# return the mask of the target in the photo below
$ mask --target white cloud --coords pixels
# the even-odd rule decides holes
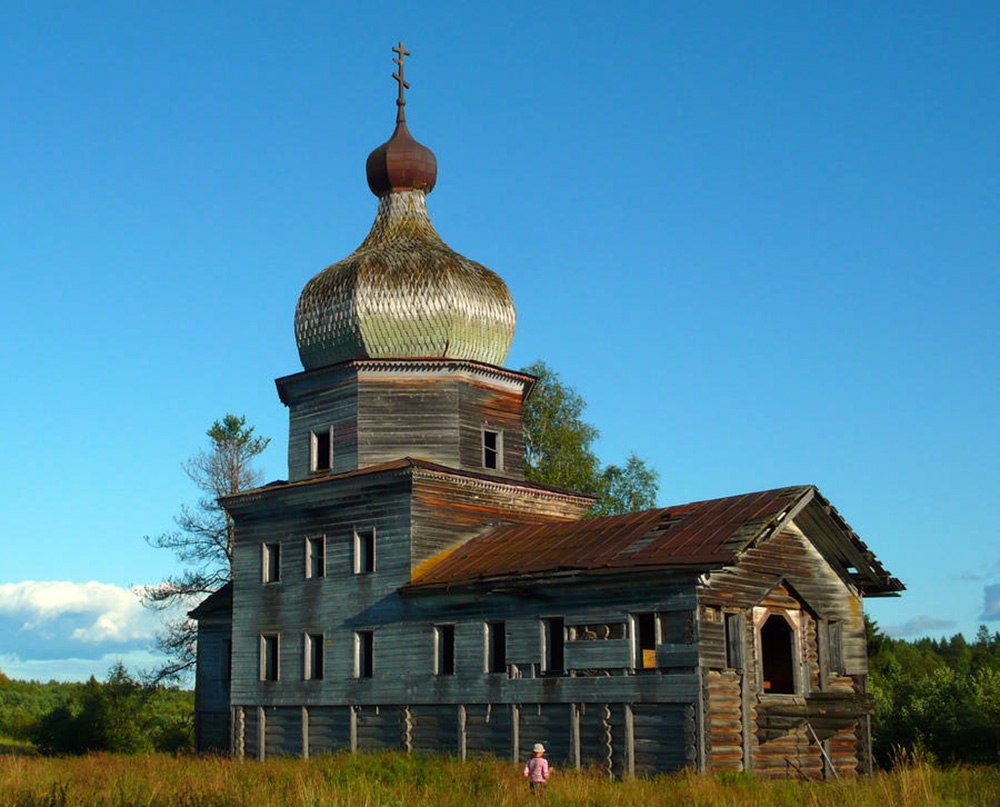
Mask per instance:
[[[983,621],[1000,621],[1000,584],[992,584],[984,587],[984,607],[979,619]]]
[[[21,630],[53,638],[65,635],[69,626],[69,638],[79,642],[104,643],[120,643],[151,638],[161,623],[159,617],[142,606],[134,589],[93,581],[82,583],[63,581],[24,581],[16,583],[0,584],[0,616],[21,621]]]
[[[0,666],[9,676],[23,678],[74,680],[88,678],[92,673],[102,678],[116,659],[136,659],[136,665],[147,668],[155,666],[156,658],[152,653],[153,637],[164,627],[164,618],[177,616],[176,611],[166,614],[143,608],[135,589],[94,581],[83,583],[64,581],[22,581],[0,585]]]
[[[939,630],[952,629],[956,626],[956,621],[948,619],[943,619],[926,615],[920,615],[909,620],[901,625],[884,627],[884,631],[887,635],[897,638],[913,636]]]

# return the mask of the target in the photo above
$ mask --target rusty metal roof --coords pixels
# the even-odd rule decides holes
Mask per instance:
[[[411,587],[451,586],[471,583],[483,579],[557,572],[607,570],[648,567],[712,565],[729,561],[745,545],[779,523],[802,499],[814,491],[813,486],[795,486],[673,506],[599,519],[527,526],[499,526],[469,541],[449,554],[439,556],[416,571]]]

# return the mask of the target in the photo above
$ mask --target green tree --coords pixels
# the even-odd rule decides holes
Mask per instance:
[[[83,750],[103,750],[126,754],[153,751],[153,744],[147,729],[147,707],[150,691],[143,688],[129,673],[120,660],[110,669],[105,683],[101,685],[92,678],[83,699],[82,708],[77,718],[78,734],[87,738]]]
[[[232,578],[233,552],[235,533],[231,518],[219,504],[218,499],[261,485],[262,475],[253,462],[268,446],[270,438],[255,435],[255,427],[247,425],[245,416],[226,414],[223,419],[215,421],[206,433],[210,441],[210,449],[200,451],[181,467],[203,494],[194,507],[183,506],[175,520],[177,530],[144,539],[152,546],[170,550],[186,568],[181,574],[171,576],[162,582],[142,589],[141,598],[146,606],[161,611],[180,607],[186,610],[202,597],[219,589]],[[157,647],[168,658],[159,668],[148,673],[152,682],[177,680],[195,665],[196,624],[184,616],[167,621],[165,630],[157,636]]]
[[[592,513],[597,517],[644,510],[655,507],[658,487],[658,474],[633,452],[628,458],[624,467],[609,465],[601,472],[599,480],[599,498]]]
[[[537,361],[522,370],[538,379],[523,411],[523,425],[528,479],[546,484],[570,489],[598,497],[590,516],[607,516],[655,507],[658,488],[658,472],[633,453],[622,467],[614,465],[603,467],[592,447],[599,434],[599,430],[582,417],[587,404],[576,390],[562,381],[558,373],[542,361]]]
[[[48,691],[61,698],[69,693],[69,698],[49,708],[33,722],[30,737],[40,752],[50,755],[79,754],[94,751],[107,751],[126,754],[150,752],[154,750],[171,752],[189,749],[193,746],[192,693],[143,684],[131,675],[122,663],[118,662],[111,667],[104,683],[99,682],[92,676],[85,684],[31,683],[36,701],[41,702],[38,691]]]
[[[873,746],[877,761],[883,766],[891,766],[895,760],[916,754],[945,763],[1000,763],[1000,637],[980,628],[972,645],[960,634],[938,640],[925,638],[909,641],[887,637],[870,622],[869,639],[869,688],[874,701]]]

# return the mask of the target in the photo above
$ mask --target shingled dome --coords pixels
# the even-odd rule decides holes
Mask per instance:
[[[501,366],[506,360],[515,331],[516,316],[512,298],[503,280],[488,268],[453,251],[441,238],[431,223],[426,206],[426,194],[433,189],[436,178],[436,161],[432,152],[414,140],[406,127],[402,104],[398,100],[399,112],[393,136],[369,156],[367,166],[369,186],[380,199],[373,227],[361,245],[348,257],[324,269],[307,283],[299,298],[295,319],[296,340],[304,369],[310,370],[354,359],[373,358],[442,358],[472,360]]]

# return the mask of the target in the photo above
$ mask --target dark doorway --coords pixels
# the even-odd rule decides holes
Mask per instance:
[[[793,641],[793,630],[781,615],[771,614],[763,625],[760,632],[763,681],[763,689],[766,694],[791,694],[795,692]]]

